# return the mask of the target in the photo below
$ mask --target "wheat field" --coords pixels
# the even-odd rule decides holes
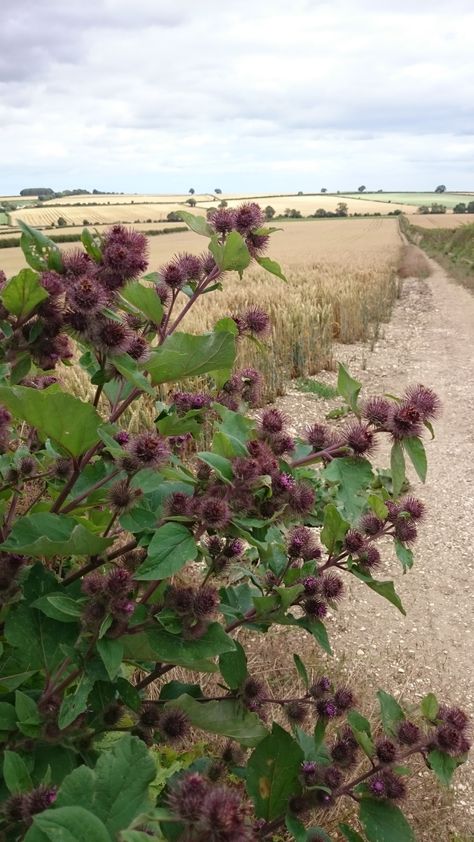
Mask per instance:
[[[454,229],[462,225],[474,223],[474,214],[450,214],[431,214],[419,215],[411,222],[418,227],[427,228],[433,228]]]

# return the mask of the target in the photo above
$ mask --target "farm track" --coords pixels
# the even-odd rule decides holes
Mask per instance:
[[[392,318],[372,354],[360,346],[337,346],[335,354],[363,384],[368,393],[402,392],[408,384],[420,382],[434,388],[441,397],[444,412],[436,424],[436,440],[426,443],[429,467],[426,487],[410,472],[414,492],[427,504],[427,514],[415,547],[415,566],[405,577],[393,557],[381,570],[382,578],[393,577],[408,616],[404,617],[358,583],[352,585],[348,604],[328,625],[338,658],[344,651],[350,663],[357,664],[353,682],[364,681],[374,695],[378,686],[412,701],[432,690],[446,703],[459,704],[474,715],[474,677],[471,660],[474,649],[472,594],[474,527],[474,467],[472,459],[474,440],[474,371],[471,363],[474,350],[474,296],[453,282],[435,261],[431,260],[432,274],[426,281],[407,279]],[[438,838],[437,827],[466,834],[474,832],[474,765],[471,760],[455,777],[455,809],[448,797],[434,810],[429,791],[417,803],[417,839],[430,842]],[[319,418],[331,405],[295,392],[283,398],[279,404],[299,430]],[[388,449],[379,456],[380,466],[388,464]],[[336,376],[330,374],[317,378],[333,384]]]

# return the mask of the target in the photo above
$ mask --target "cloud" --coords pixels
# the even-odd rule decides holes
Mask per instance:
[[[474,59],[470,43],[474,22],[472,2],[453,0],[449,6],[437,0],[383,4],[375,0],[293,0],[291,6],[282,0],[240,0],[239,4],[204,0],[199,4],[176,0],[172,4],[151,0],[85,0],[73,5],[60,0],[3,0],[0,39],[0,193],[19,189],[34,180],[57,187],[85,186],[142,192],[187,190],[190,178],[199,190],[218,180],[227,189],[311,189],[316,178],[328,187],[345,189],[361,180],[376,187],[427,188],[440,179],[454,189],[472,187]]]

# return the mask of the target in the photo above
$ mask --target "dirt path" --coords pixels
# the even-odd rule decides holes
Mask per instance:
[[[443,413],[436,425],[436,440],[426,443],[429,465],[427,484],[423,487],[410,472],[415,492],[426,502],[428,514],[415,547],[415,567],[404,577],[393,560],[386,561],[384,576],[393,577],[407,612],[406,618],[356,582],[349,598],[355,613],[346,605],[331,623],[335,652],[354,656],[373,693],[378,686],[415,701],[432,689],[442,701],[460,704],[474,716],[474,618],[472,592],[474,565],[474,296],[449,280],[444,270],[431,260],[433,273],[426,281],[408,280],[392,316],[373,352],[358,346],[340,346],[335,357],[348,365],[350,372],[364,383],[368,393],[392,392],[401,393],[407,384],[419,382],[434,388],[442,399]],[[445,798],[433,809],[426,803],[427,816],[437,823],[423,831],[419,839],[446,839],[436,834],[441,829],[466,833],[474,831],[474,764],[472,760],[456,775],[454,810]],[[297,428],[325,414],[326,406],[317,399],[294,392],[281,400],[281,405]],[[333,384],[336,376],[329,374],[316,378]]]

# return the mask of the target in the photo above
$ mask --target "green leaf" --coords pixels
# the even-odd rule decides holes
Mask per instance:
[[[363,838],[358,832],[351,828],[345,823],[339,824],[339,828],[347,842],[366,842]]]
[[[5,626],[5,637],[9,644],[15,648],[16,663],[13,676],[5,670],[6,675],[0,678],[0,682],[12,690],[17,687],[32,674],[31,670],[45,669],[50,673],[65,656],[61,650],[61,644],[72,646],[75,642],[77,637],[77,630],[75,626],[54,621],[35,609],[21,603],[9,611]]]
[[[51,558],[57,555],[98,555],[113,542],[114,538],[104,538],[92,532],[81,523],[71,517],[45,512],[38,512],[18,519],[6,541],[0,546],[3,549],[37,558]]]
[[[81,235],[81,240],[85,250],[90,257],[97,263],[101,263],[102,254],[100,246],[100,236],[96,235],[97,236],[92,235],[90,231],[86,228],[84,228]]]
[[[235,337],[226,331],[201,335],[194,335],[182,333],[174,333],[166,339],[162,345],[151,353],[151,357],[145,365],[151,376],[152,385],[179,380],[217,370],[231,368],[235,360],[236,346]]]
[[[136,640],[139,645],[145,643],[142,654],[139,659],[146,660],[158,660],[168,663],[186,667],[192,669],[196,669],[195,662],[203,659],[217,656],[225,652],[234,650],[235,644],[231,637],[226,634],[220,623],[216,622],[210,624],[204,635],[196,640],[186,640],[163,629],[153,629],[143,636],[139,635],[125,635],[122,639],[125,645],[125,658],[129,647],[132,653]]]
[[[427,459],[423,441],[418,437],[408,437],[403,440],[405,450],[409,457],[418,476],[423,483],[425,482],[427,473]]]
[[[247,660],[245,651],[239,642],[235,640],[235,651],[224,653],[219,657],[219,669],[222,676],[227,685],[231,689],[236,689],[240,687],[245,680],[248,674],[247,665]]]
[[[20,244],[23,252],[28,263],[32,268],[39,271],[43,271],[49,268],[60,272],[63,267],[61,255],[58,245],[41,232],[31,227],[21,220],[17,220],[17,224],[20,228],[22,232]]]
[[[387,507],[384,502],[379,496],[375,494],[371,494],[368,498],[367,502],[374,513],[383,521],[387,517],[388,511]]]
[[[284,730],[279,725],[274,724],[270,735],[263,739],[252,754],[247,764],[247,790],[254,804],[257,817],[270,821],[284,813],[290,797],[299,791],[299,785],[298,780],[300,765],[304,758],[303,752],[295,740]]]
[[[352,710],[347,714],[347,719],[352,728],[365,733],[369,736],[371,736],[371,729],[370,722],[362,715],[358,711]]]
[[[72,691],[63,700],[60,707],[58,722],[58,727],[62,730],[68,727],[87,707],[87,700],[94,683],[87,675],[83,674],[80,678],[78,683]]]
[[[305,686],[307,690],[309,687],[309,679],[307,671],[305,665],[299,655],[295,653],[293,655],[293,659],[298,673]]]
[[[92,405],[68,394],[56,390],[52,387],[42,390],[21,386],[13,387],[0,387],[0,402],[6,406],[16,418],[23,420],[36,429],[42,439],[50,439],[73,456],[79,456],[99,441],[98,428],[102,420]]]
[[[248,267],[251,261],[251,256],[243,238],[237,231],[232,231],[228,235],[223,246],[220,244],[215,233],[211,238],[209,248],[217,264],[222,271],[238,271],[241,276],[244,269]]]
[[[256,260],[258,264],[268,272],[278,277],[287,283],[287,279],[288,280],[284,274],[278,262],[275,261],[267,257],[257,257]]]
[[[234,739],[245,747],[252,747],[257,745],[268,733],[258,716],[245,708],[240,701],[233,699],[226,699],[219,701],[201,702],[186,694],[169,703],[165,707],[178,708],[186,713],[192,725],[214,734],[222,735]]]
[[[92,813],[80,806],[71,806],[47,810],[33,817],[33,824],[24,838],[25,842],[42,842],[46,840],[50,842],[93,842],[111,842],[111,838],[103,823]],[[40,830],[41,836],[36,832]]]
[[[182,523],[168,522],[156,530],[150,543],[147,557],[134,574],[134,578],[139,581],[149,581],[170,577],[180,570],[184,565],[195,559],[198,553],[198,549],[191,532]]]
[[[178,211],[177,214],[190,229],[196,233],[211,238],[215,233],[214,229],[209,225],[204,216],[194,215],[188,212],[182,211]]]
[[[152,838],[149,833],[135,830],[126,830],[121,832],[120,837],[120,842],[161,842],[162,839],[165,842],[165,837],[158,831],[154,829]]]
[[[94,797],[95,777],[94,771],[86,766],[79,766],[66,776],[62,782],[55,803],[55,807],[59,807],[78,806],[87,808],[91,806]]]
[[[211,452],[199,452],[195,454],[198,459],[211,467],[219,478],[226,484],[231,484],[233,477],[232,465],[230,460],[218,454]]]
[[[109,751],[100,756],[95,770],[96,782],[95,786],[94,811],[107,828],[113,840],[119,831],[129,826],[133,819],[149,805],[148,788],[156,774],[156,767],[153,758],[142,741],[127,734]]]
[[[39,280],[38,274],[31,269],[23,269],[15,276],[9,280],[0,293],[0,299],[8,312],[20,318],[28,316],[41,302],[49,297],[47,292],[41,284]]]
[[[397,593],[396,593],[393,581],[379,581],[372,578],[369,574],[363,573],[354,566],[351,569],[351,573],[366,583],[368,587],[391,603],[406,617],[406,612]]]
[[[323,622],[318,619],[311,619],[304,617],[297,620],[295,624],[307,630],[312,635],[327,654],[332,655],[332,651],[329,640],[327,630]]]
[[[399,808],[386,800],[378,800],[370,798],[363,798],[360,803],[359,818],[369,842],[415,842],[413,831]]]
[[[321,540],[331,555],[337,546],[343,539],[349,527],[349,523],[344,519],[334,504],[325,505],[324,512],[324,520],[323,527],[321,531]]]
[[[9,792],[13,794],[30,790],[33,786],[32,781],[24,760],[19,754],[8,750],[4,750],[3,773],[4,780]]]
[[[116,683],[117,691],[120,698],[124,703],[128,707],[133,711],[138,712],[141,706],[141,701],[140,694],[132,684],[124,678],[119,677]]]
[[[129,354],[125,353],[113,357],[111,361],[113,365],[117,370],[127,381],[151,396],[155,396],[155,391],[151,386],[144,374],[139,369],[137,363]]]
[[[325,468],[323,474],[329,481],[338,483],[337,498],[343,505],[344,515],[352,522],[360,516],[366,504],[366,498],[359,493],[369,487],[374,476],[370,463],[365,459],[358,459],[343,457],[332,460]]]
[[[16,716],[19,723],[29,725],[37,725],[41,723],[41,719],[36,702],[30,697],[18,690],[15,693],[15,706]]]
[[[421,706],[421,710],[424,717],[431,722],[435,721],[437,717],[439,708],[439,704],[437,698],[433,693],[429,693],[422,699]]]
[[[8,703],[4,702],[0,702],[0,731],[8,731],[16,729],[16,723],[17,719],[15,710],[14,706]]]
[[[337,386],[338,392],[345,400],[353,411],[357,414],[358,410],[357,404],[358,398],[362,384],[351,377],[343,365],[339,363],[338,370],[338,377]]]
[[[123,656],[123,644],[120,640],[103,637],[96,644],[97,649],[107,671],[109,677],[112,682],[116,677],[121,667]]]
[[[43,596],[35,601],[32,606],[43,612],[48,617],[64,622],[76,622],[81,615],[82,611],[82,603],[79,601],[70,597],[55,593]]]
[[[402,566],[405,573],[407,569],[411,569],[413,565],[413,554],[412,550],[405,546],[399,539],[395,539],[395,550],[397,557],[400,561]]]
[[[455,758],[436,749],[428,753],[428,760],[430,767],[436,775],[443,786],[450,786],[454,772],[461,762],[459,758]]]
[[[403,710],[395,698],[390,694],[382,690],[378,690],[377,695],[380,707],[381,718],[384,730],[388,734],[392,736],[396,736],[399,723],[405,719],[405,715]]]
[[[391,458],[391,468],[393,489],[393,493],[395,497],[399,495],[405,481],[406,476],[405,469],[405,461],[402,444],[398,441],[395,441],[392,446],[390,460]]]
[[[141,312],[147,319],[155,324],[160,324],[163,316],[163,307],[155,288],[139,282],[135,282],[127,285],[120,294],[123,299]]]

